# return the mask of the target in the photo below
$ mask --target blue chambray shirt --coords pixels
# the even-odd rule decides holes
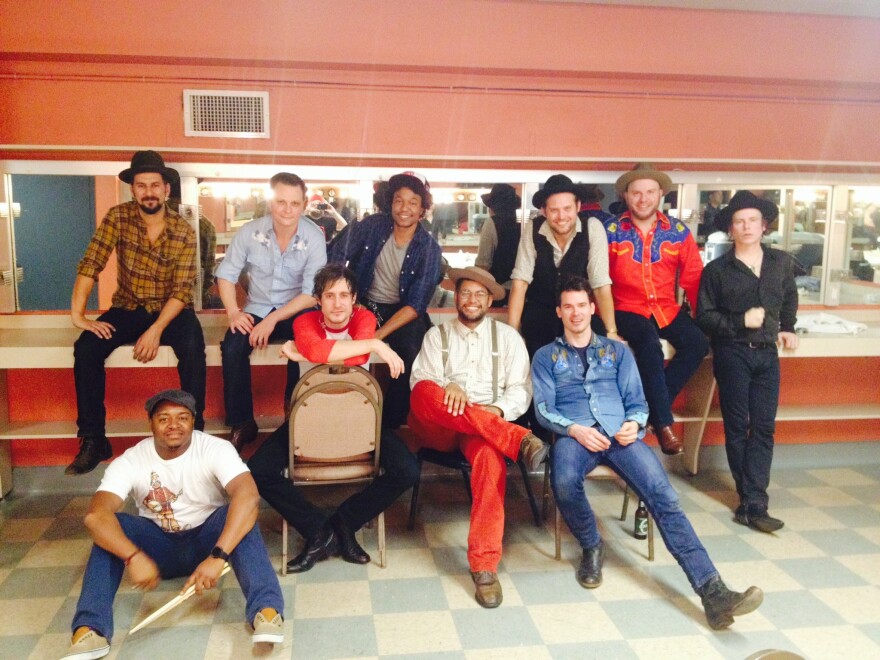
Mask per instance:
[[[375,265],[385,243],[392,235],[394,224],[391,214],[378,213],[352,225],[344,242],[334,244],[331,250],[331,261],[348,265],[355,272],[359,288],[357,298],[365,302],[375,274]],[[407,250],[399,277],[400,304],[412,306],[419,314],[424,314],[440,278],[441,248],[421,224],[417,229]]]
[[[622,343],[593,333],[587,350],[588,368],[583,365],[577,350],[560,337],[537,351],[532,362],[533,397],[538,420],[543,426],[561,436],[568,436],[568,428],[575,423],[587,426],[599,424],[604,434],[610,438],[616,434],[625,421],[636,421],[640,427],[638,438],[644,437],[648,414],[648,410],[636,362],[629,349]]]
[[[216,277],[236,283],[243,270],[249,277],[248,298],[243,311],[265,318],[273,309],[281,308],[300,293],[313,294],[315,273],[327,262],[325,237],[322,230],[304,216],[299,219],[297,231],[282,254],[276,240],[271,216],[265,216],[246,223],[237,231],[221,263],[216,270]]]

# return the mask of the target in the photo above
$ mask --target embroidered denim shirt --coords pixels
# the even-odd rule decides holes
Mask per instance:
[[[622,343],[593,333],[586,352],[588,364],[584,365],[577,350],[560,337],[537,351],[532,364],[533,395],[538,421],[546,428],[561,436],[567,436],[569,427],[573,424],[588,426],[598,424],[607,437],[613,437],[625,421],[636,421],[639,425],[639,439],[644,436],[648,415],[648,409],[636,363],[629,349]]]

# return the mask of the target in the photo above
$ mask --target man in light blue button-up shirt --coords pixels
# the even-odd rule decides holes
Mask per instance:
[[[229,328],[221,344],[226,422],[231,428],[230,439],[239,451],[246,444],[256,438],[258,428],[254,419],[249,357],[254,348],[265,348],[270,340],[292,340],[292,324],[290,319],[300,312],[314,306],[316,302],[312,294],[315,273],[327,262],[326,246],[322,230],[302,215],[306,196],[306,185],[298,175],[283,172],[275,175],[270,181],[274,198],[269,202],[270,215],[253,220],[239,229],[216,272],[219,292],[228,318]],[[299,375],[298,362],[288,362],[284,402],[288,401]],[[238,306],[235,286],[242,273],[247,273],[249,281],[247,299],[243,310]]]
[[[563,336],[538,350],[533,360],[532,371],[535,410],[539,423],[558,434],[551,455],[551,481],[557,505],[567,525],[582,547],[583,555],[576,573],[577,583],[590,590],[601,586],[604,548],[592,510],[585,496],[584,477],[601,463],[610,466],[642,499],[656,522],[667,548],[681,566],[694,590],[700,595],[710,628],[719,629],[732,625],[735,616],[751,612],[762,603],[763,593],[755,586],[741,594],[727,589],[681,507],[678,496],[656,454],[642,441],[648,410],[634,357],[625,344],[593,333],[590,324],[594,308],[588,283],[584,278],[575,276],[564,281],[557,299],[556,311],[564,328]]]

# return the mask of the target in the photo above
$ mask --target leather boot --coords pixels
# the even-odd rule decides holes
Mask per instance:
[[[229,440],[239,454],[246,445],[255,440],[258,434],[258,426],[254,420],[250,420],[242,424],[231,428]]]
[[[658,439],[659,444],[664,454],[671,455],[675,455],[683,453],[683,442],[675,434],[671,426],[663,426],[656,429],[655,434]]]
[[[336,539],[340,557],[345,561],[357,564],[366,564],[370,562],[370,555],[359,545],[354,533],[338,514],[334,514],[330,519]]]
[[[496,571],[472,571],[471,574],[476,587],[475,594],[475,598],[482,607],[491,609],[496,608],[501,604],[503,597],[502,589]]]
[[[73,461],[65,470],[65,475],[79,475],[87,473],[93,470],[99,463],[112,457],[112,448],[106,437],[82,437],[80,440],[80,449],[77,455]]]
[[[545,460],[549,452],[549,446],[534,434],[530,432],[526,434],[521,442],[519,454],[519,459],[523,461],[529,472],[536,472]]]
[[[317,563],[337,554],[337,542],[332,527],[326,523],[312,538],[308,539],[301,553],[287,563],[287,572],[298,573],[308,571]]]
[[[603,580],[602,573],[602,568],[604,560],[604,542],[601,541],[597,546],[584,550],[581,562],[576,572],[576,578],[579,584],[583,587],[589,589],[597,588],[601,585]]]
[[[752,612],[760,606],[763,600],[763,591],[757,587],[752,586],[742,593],[729,590],[719,576],[715,576],[706,583],[698,592],[701,598],[708,624],[714,630],[719,630],[729,627],[734,621],[734,617]]]

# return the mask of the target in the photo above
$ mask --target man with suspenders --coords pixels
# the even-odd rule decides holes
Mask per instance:
[[[497,576],[497,566],[500,561],[504,523],[504,497],[507,471],[505,459],[522,459],[530,470],[535,471],[546,458],[548,447],[525,428],[514,423],[527,410],[531,397],[528,355],[523,341],[515,329],[485,316],[493,299],[506,293],[489,272],[477,267],[451,269],[448,275],[455,283],[456,318],[430,330],[413,365],[409,424],[419,445],[446,452],[461,451],[473,467],[471,481],[473,499],[467,557],[476,589],[476,599],[482,607],[493,608],[501,604],[502,592]]]

